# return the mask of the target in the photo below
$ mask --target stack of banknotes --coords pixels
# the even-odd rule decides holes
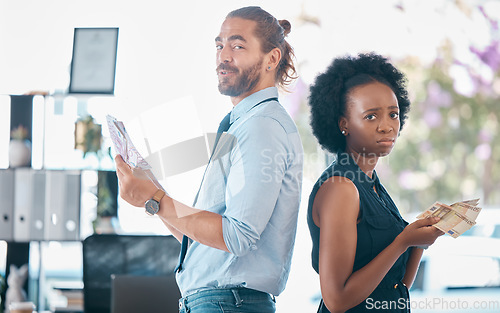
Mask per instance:
[[[477,206],[479,202],[479,198],[465,201],[455,203],[451,205],[447,205],[437,202],[434,204],[424,212],[417,216],[417,219],[427,218],[427,217],[431,216],[440,218],[439,222],[433,225],[433,226],[450,235],[454,238],[458,237],[466,231],[476,224],[476,219],[482,209]]]
[[[110,135],[116,153],[120,155],[123,159],[131,168],[135,176],[142,178],[149,178],[155,185],[158,189],[163,189],[152,171],[152,168],[146,160],[142,156],[133,144],[131,139],[125,128],[123,122],[118,120],[111,115],[107,115],[106,117]]]
[[[151,169],[151,167],[145,159],[141,155],[135,147],[132,142],[128,134],[122,121],[117,120],[117,119],[110,115],[106,116],[110,137],[114,145],[115,151],[118,154],[122,156],[123,160],[133,168],[139,168],[145,170]]]

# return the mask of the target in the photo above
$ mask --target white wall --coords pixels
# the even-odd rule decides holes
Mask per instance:
[[[456,45],[465,47],[472,38],[477,42],[487,42],[487,25],[475,22],[478,11],[472,12],[470,18],[459,12],[450,0],[422,2],[386,0],[382,1],[284,0],[271,1],[213,0],[168,1],[146,0],[141,1],[119,0],[0,0],[0,94],[20,94],[32,90],[68,89],[74,27],[120,27],[117,64],[115,97],[104,101],[125,120],[142,110],[188,95],[193,95],[205,130],[215,130],[221,115],[230,108],[228,99],[219,95],[216,88],[214,39],[224,17],[230,10],[247,5],[259,5],[280,19],[285,18],[292,22],[292,32],[289,39],[295,48],[302,78],[309,83],[319,71],[323,70],[335,55],[371,50],[395,56],[412,55],[429,60],[435,56],[436,48],[446,36],[454,38]],[[495,1],[478,1],[492,6]],[[310,22],[319,19],[319,25]]]
[[[243,1],[178,1],[174,2],[149,0],[141,1],[112,1],[22,0],[18,1],[0,0],[0,94],[21,94],[31,90],[64,90],[68,88],[73,39],[73,28],[78,27],[119,27],[119,43],[117,59],[115,97],[104,102],[113,103],[109,109],[115,111],[124,119],[134,116],[137,112],[171,100],[190,95],[194,96],[205,127],[213,130],[219,119],[230,107],[228,99],[219,95],[216,87],[214,38],[224,17],[230,10],[245,5]],[[301,8],[288,0],[286,6],[273,14],[280,15],[290,11],[287,7]],[[270,9],[276,9],[277,5],[269,5]]]

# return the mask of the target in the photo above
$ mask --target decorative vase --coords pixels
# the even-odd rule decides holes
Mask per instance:
[[[15,167],[22,167],[29,166],[31,159],[31,144],[29,140],[11,139],[9,146],[9,166],[14,168]]]

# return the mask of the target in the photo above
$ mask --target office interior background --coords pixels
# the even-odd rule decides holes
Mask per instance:
[[[373,1],[365,0],[341,1],[314,0],[260,1],[208,1],[194,0],[172,3],[153,1],[126,1],[0,0],[0,168],[9,168],[10,112],[10,95],[34,94],[32,159],[31,166],[36,169],[73,170],[114,170],[114,163],[108,152],[111,145],[105,117],[110,114],[125,122],[139,150],[146,155],[144,137],[164,146],[216,131],[219,121],[232,107],[228,98],[219,94],[217,88],[214,39],[225,16],[230,10],[249,5],[259,5],[279,19],[288,19],[292,25],[289,41],[295,50],[298,78],[288,92],[282,92],[280,101],[297,123],[304,143],[305,161],[302,200],[294,259],[287,289],[277,300],[278,312],[314,312],[319,298],[319,281],[310,264],[310,241],[305,218],[308,196],[313,184],[331,157],[319,147],[310,130],[307,100],[309,86],[336,56],[374,51],[388,57],[407,74],[412,106],[407,123],[392,154],[381,161],[377,169],[383,183],[408,221],[436,201],[450,203],[479,197],[484,212],[468,236],[451,241],[444,237],[442,246],[429,248],[429,262],[441,263],[447,257],[437,249],[456,256],[457,264],[447,266],[450,272],[467,271],[469,275],[463,279],[430,279],[431,289],[439,284],[443,297],[463,288],[485,288],[491,299],[498,299],[500,294],[500,252],[485,244],[500,243],[500,147],[498,102],[500,97],[500,2],[492,0],[446,0],[424,1],[396,0]],[[115,27],[119,29],[113,95],[68,93],[73,50],[74,28]],[[50,308],[50,284],[54,281],[81,281],[81,243],[77,241],[37,241],[30,244],[30,279],[38,283],[40,271],[45,274],[41,307]],[[110,221],[115,232],[126,234],[169,234],[160,221],[145,215],[142,209],[134,208],[119,199],[117,216]],[[99,152],[86,154],[75,148],[75,122],[89,114],[102,128],[103,141]],[[204,168],[194,166],[185,172],[163,179],[167,191],[185,203],[191,203]],[[80,240],[95,232],[91,222],[96,218],[95,200],[82,197]],[[7,243],[0,238],[0,274],[5,275]],[[425,298],[426,282],[413,292]],[[471,247],[481,248],[474,256],[463,252]],[[179,134],[178,128],[184,125],[190,125],[189,129]]]

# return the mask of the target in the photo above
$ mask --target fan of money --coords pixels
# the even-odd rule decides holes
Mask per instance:
[[[479,202],[479,199],[473,199],[455,203],[451,205],[447,205],[439,202],[434,203],[433,205],[424,212],[417,216],[417,219],[421,219],[429,217],[439,217],[440,219],[438,223],[431,225],[437,228],[456,239],[459,236],[476,224],[476,219],[482,209],[477,206]]]

